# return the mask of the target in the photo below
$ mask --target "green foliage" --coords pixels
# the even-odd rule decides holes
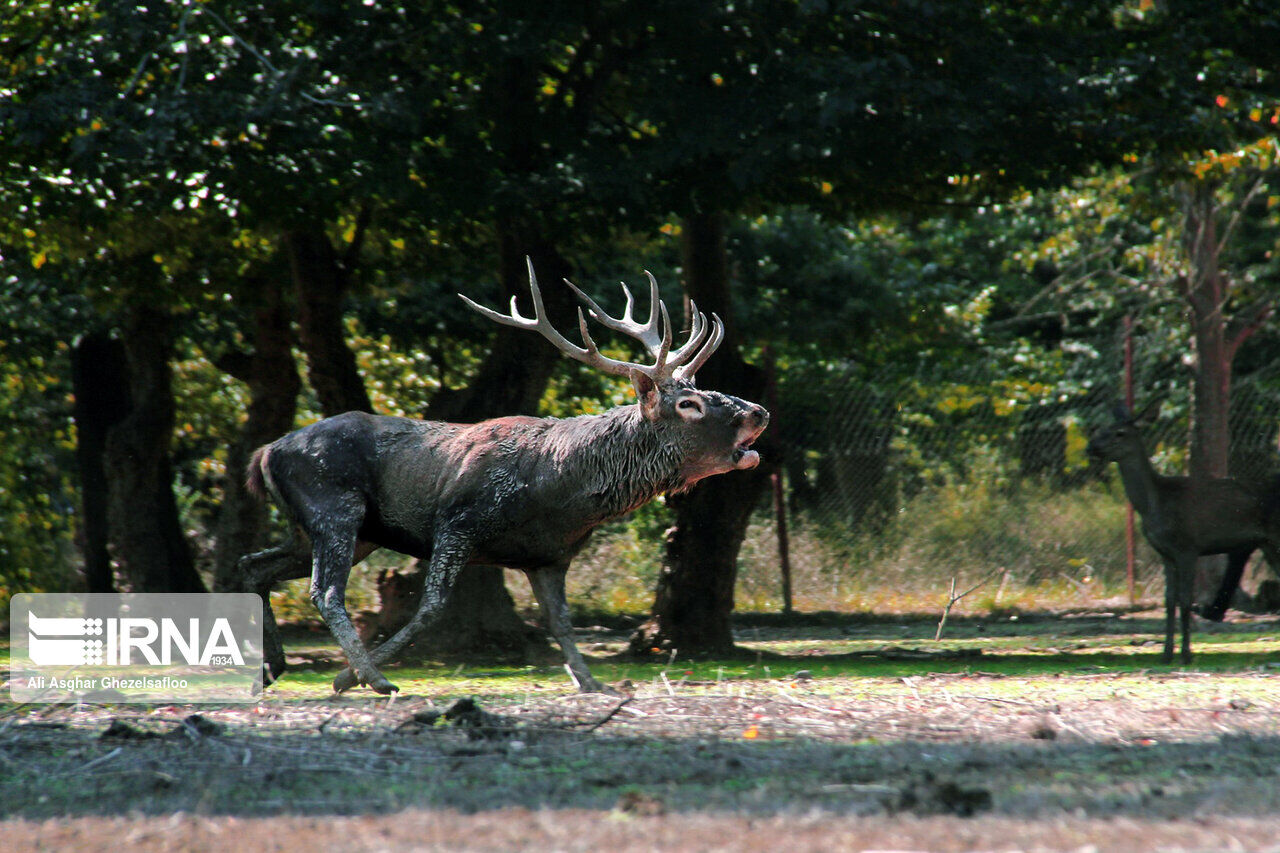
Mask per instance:
[[[1143,389],[1172,389],[1166,420],[1180,429],[1188,403],[1177,368],[1188,350],[1181,309],[1162,283],[1179,270],[1176,179],[1214,180],[1240,213],[1226,259],[1248,297],[1275,295],[1276,253],[1274,11],[1197,1],[1188,4],[848,2],[606,2],[585,4],[214,3],[22,3],[0,12],[0,130],[10,154],[0,173],[1,367],[5,464],[0,465],[0,583],[16,588],[71,581],[74,500],[66,352],[79,330],[115,324],[120,307],[145,302],[178,317],[176,463],[188,531],[206,550],[229,446],[245,417],[245,389],[216,366],[241,348],[260,281],[289,276],[279,249],[282,230],[319,223],[340,250],[355,245],[357,211],[372,211],[348,297],[349,339],[378,410],[418,415],[439,391],[468,383],[491,335],[452,294],[493,292],[498,240],[533,232],[572,261],[586,290],[616,306],[616,281],[649,267],[666,287],[679,276],[678,218],[692,209],[731,213],[737,326],[749,358],[777,360],[781,413],[772,429],[789,448],[793,487],[842,494],[851,451],[883,456],[885,492],[839,522],[850,536],[894,535],[902,505],[938,519],[922,552],[943,554],[986,514],[1006,515],[1019,478],[1016,438],[1023,419],[1038,411],[1068,430],[1067,476],[1078,473],[1081,436],[1101,397],[1115,390],[1118,320],[1133,312],[1149,362]],[[619,610],[645,599],[656,568],[666,511],[656,505],[608,531],[599,560],[614,565]],[[629,384],[565,365],[541,404],[546,414],[569,416],[631,401]],[[1263,374],[1280,352],[1274,332],[1263,333],[1240,354],[1242,372]],[[1274,377],[1252,404],[1259,423],[1276,397]],[[1177,441],[1168,440],[1163,458],[1176,463]],[[1035,550],[1009,559],[1030,566]]]
[[[77,504],[74,426],[72,420],[68,340],[60,336],[76,321],[83,307],[80,301],[39,285],[8,278],[0,286],[0,604],[16,592],[67,589],[75,582],[74,522]]]

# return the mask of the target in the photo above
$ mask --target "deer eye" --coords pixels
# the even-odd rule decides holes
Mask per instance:
[[[688,410],[696,410],[700,407],[696,402],[690,399],[685,399],[678,404],[678,408]]]

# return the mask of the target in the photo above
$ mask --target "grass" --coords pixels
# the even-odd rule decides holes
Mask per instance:
[[[743,682],[786,681],[802,670],[821,680],[900,680],[943,674],[1019,680],[1053,678],[1067,674],[1144,678],[1158,674],[1185,672],[1226,674],[1280,671],[1280,625],[1271,620],[1207,626],[1193,636],[1194,662],[1189,666],[1159,661],[1163,623],[1157,612],[1081,612],[1067,616],[1035,614],[951,616],[943,639],[934,640],[938,617],[930,614],[869,615],[829,614],[791,617],[745,614],[738,617],[739,654],[726,658],[654,661],[624,659],[625,634],[594,632],[580,638],[595,675],[606,683],[643,683],[698,690],[725,690]],[[428,662],[390,665],[383,669],[405,696],[474,695],[514,700],[533,695],[561,694],[572,686],[558,661],[536,666],[495,663]],[[289,654],[308,662],[296,665],[265,695],[282,699],[321,699],[332,695],[330,685],[343,655],[327,632],[290,632]],[[8,639],[0,644],[0,666],[8,666]]]
[[[748,682],[794,682],[797,671],[808,671],[816,681],[836,680],[898,692],[897,681],[941,675],[1029,683],[1080,675],[1140,680],[1167,674],[1196,673],[1224,675],[1280,672],[1280,625],[1267,621],[1211,626],[1193,636],[1194,661],[1190,666],[1160,662],[1162,620],[1154,613],[1109,614],[1068,616],[954,616],[943,639],[934,641],[937,619],[930,615],[903,615],[889,619],[840,615],[814,620],[742,616],[737,632],[741,653],[731,657],[691,660],[639,661],[620,658],[626,638],[619,634],[593,634],[582,638],[594,674],[606,683],[629,682],[685,692],[733,691]],[[538,666],[456,662],[392,665],[383,669],[405,696],[473,695],[506,701],[564,693],[572,684],[558,662]],[[274,697],[317,699],[328,696],[341,651],[321,634],[289,649],[317,663],[293,668],[267,694]]]

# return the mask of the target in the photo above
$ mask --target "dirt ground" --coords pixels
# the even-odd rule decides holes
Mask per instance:
[[[1114,669],[1091,665],[1087,656],[1065,657],[1060,673],[1024,675],[985,670],[984,657],[951,673],[811,677],[813,656],[775,663],[778,678],[695,682],[675,670],[626,686],[622,697],[566,695],[561,684],[529,687],[526,695],[477,691],[474,705],[453,695],[404,694],[392,701],[361,695],[298,699],[269,695],[257,705],[214,708],[7,707],[0,723],[0,808],[4,849],[629,851],[1038,850],[1280,850],[1280,674],[1275,653],[1266,652],[1226,671]],[[1231,629],[1280,646],[1280,621],[1254,620]],[[1081,636],[1078,623],[1044,626],[1044,635]]]

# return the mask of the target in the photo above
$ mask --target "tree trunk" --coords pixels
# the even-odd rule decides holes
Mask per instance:
[[[372,406],[352,352],[347,345],[344,318],[344,299],[350,283],[350,270],[361,240],[357,236],[346,259],[339,257],[321,225],[295,227],[285,234],[283,245],[288,256],[296,295],[298,318],[298,337],[308,363],[308,376],[320,402],[322,412],[327,416],[355,410],[372,412]],[[363,227],[357,229],[358,235],[363,233]]]
[[[667,499],[676,519],[668,534],[651,617],[632,635],[631,650],[637,654],[677,651],[682,655],[723,654],[734,649],[731,621],[738,555],[752,514],[768,491],[771,475],[776,466],[766,432],[759,447],[763,462],[753,470],[732,472],[703,480],[688,493]],[[683,259],[688,297],[697,302],[700,310],[716,312],[726,323],[726,338],[717,354],[699,371],[698,385],[753,400],[765,400],[766,382],[764,372],[745,363],[739,353],[731,309],[727,246],[722,213],[694,213],[683,221]]]
[[[1189,187],[1185,200],[1183,244],[1188,263],[1188,273],[1175,279],[1175,286],[1188,305],[1196,357],[1194,378],[1190,462],[1190,475],[1194,478],[1229,477],[1231,435],[1229,417],[1233,360],[1240,346],[1257,330],[1273,309],[1262,301],[1243,308],[1229,321],[1224,313],[1233,283],[1220,266],[1221,239],[1218,228],[1219,206],[1213,184],[1200,180]],[[1214,595],[1221,584],[1226,565],[1224,558],[1200,559],[1195,580],[1197,599]]]
[[[182,529],[173,490],[173,476],[170,450],[174,421],[171,367],[170,316],[153,308],[135,305],[127,308],[122,332],[129,373],[129,407],[127,415],[109,430],[105,444],[104,465],[108,486],[108,516],[114,555],[122,581],[131,592],[204,592],[205,586],[196,572],[190,546]]]
[[[116,591],[109,551],[110,540],[108,484],[104,458],[108,433],[130,412],[129,369],[123,345],[105,332],[95,331],[86,334],[77,341],[72,351],[71,365],[77,442],[76,455],[80,477],[81,504],[80,533],[84,558],[85,587],[88,593],[110,593]]]
[[[253,324],[254,351],[250,354],[233,353],[218,361],[218,367],[249,385],[250,398],[246,421],[239,437],[229,449],[222,501],[216,525],[216,546],[214,568],[214,589],[220,591],[240,591],[234,568],[240,557],[262,547],[268,511],[261,501],[249,495],[245,483],[246,469],[250,455],[259,446],[274,440],[290,430],[294,420],[301,382],[293,356],[290,318],[279,283],[265,278],[258,283],[264,302],[254,311]]]
[[[1182,296],[1188,304],[1196,356],[1194,381],[1190,465],[1191,476],[1201,478],[1220,478],[1228,476],[1230,433],[1228,417],[1229,408],[1232,353],[1228,352],[1225,318],[1223,314],[1229,283],[1219,266],[1216,219],[1218,211],[1213,189],[1209,184],[1201,182],[1193,186],[1186,204],[1183,240],[1190,267],[1189,275],[1179,279],[1178,285]]]

